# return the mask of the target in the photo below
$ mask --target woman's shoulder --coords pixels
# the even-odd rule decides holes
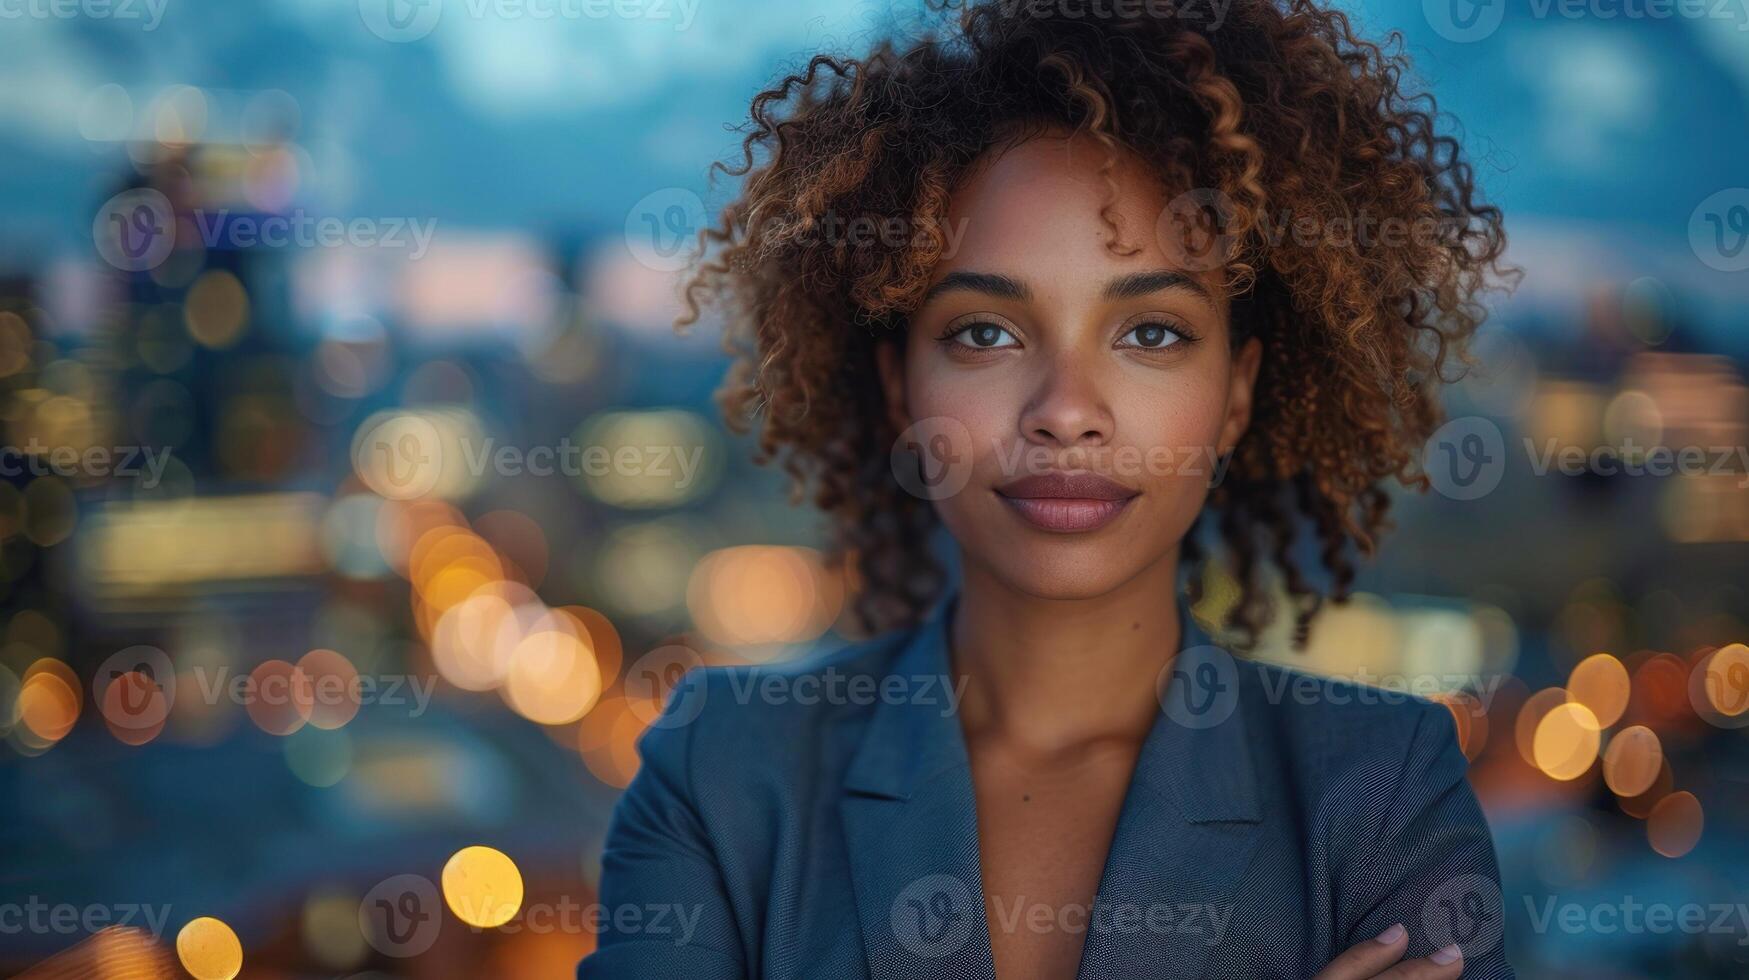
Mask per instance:
[[[1247,704],[1263,710],[1274,724],[1338,740],[1359,738],[1377,740],[1392,733],[1410,733],[1427,723],[1452,729],[1450,710],[1443,703],[1398,686],[1379,685],[1351,679],[1313,673],[1277,663],[1247,659],[1235,661]]]
[[[1458,739],[1453,712],[1444,703],[1404,690],[1314,674],[1277,664],[1244,660],[1237,671],[1244,702],[1245,724],[1252,751],[1263,756],[1260,765],[1279,774],[1301,802],[1316,810],[1324,805],[1340,810],[1385,803],[1413,787],[1446,788],[1464,781],[1468,764]]]
[[[857,736],[877,705],[896,696],[941,698],[950,706],[958,695],[944,683],[932,691],[894,692],[894,663],[914,633],[906,629],[859,641],[818,648],[793,659],[770,663],[702,666],[688,672],[670,694],[662,714],[654,720],[640,741],[640,753],[647,764],[654,755],[691,770],[721,772],[730,767],[738,773],[737,785],[764,777],[791,786],[798,775],[849,763],[858,743]]]

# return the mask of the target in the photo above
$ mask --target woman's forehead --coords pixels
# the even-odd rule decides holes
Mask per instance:
[[[949,199],[949,224],[964,230],[956,247],[936,268],[936,278],[968,268],[1060,281],[1080,273],[1103,280],[1117,272],[1145,269],[1177,269],[1183,265],[1162,235],[1161,220],[1170,217],[1162,179],[1132,153],[1114,149],[1087,135],[1049,134],[993,149],[972,171]]]

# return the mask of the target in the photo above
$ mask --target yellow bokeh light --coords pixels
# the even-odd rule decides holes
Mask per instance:
[[[1622,797],[1634,797],[1646,792],[1652,787],[1658,776],[1663,762],[1661,744],[1655,732],[1644,726],[1632,726],[1613,736],[1604,756],[1604,775],[1606,783],[1613,792]]]
[[[1692,793],[1680,791],[1669,794],[1659,801],[1647,819],[1648,840],[1655,851],[1664,857],[1675,858],[1688,854],[1698,843],[1704,827],[1704,815],[1702,805]]]
[[[466,409],[451,407],[416,411],[396,410],[381,411],[366,418],[354,432],[351,450],[354,471],[372,491],[386,499],[404,501],[426,498],[460,499],[472,493],[485,474],[468,462],[485,437],[478,418]]]
[[[199,917],[188,922],[179,932],[176,939],[176,950],[183,967],[197,980],[231,980],[241,972],[243,953],[237,934],[225,923],[213,917]]]
[[[185,324],[191,337],[198,343],[209,348],[226,348],[237,342],[249,320],[249,300],[245,289],[236,276],[226,270],[212,270],[202,275],[189,290],[184,307]]]
[[[460,602],[441,614],[434,628],[431,650],[435,666],[444,679],[463,690],[490,691],[504,681],[513,652],[523,637],[523,629],[515,608],[503,596],[484,590]]]
[[[607,505],[630,509],[676,506],[694,498],[710,487],[718,468],[710,451],[716,447],[712,427],[697,414],[684,410],[612,411],[584,420],[576,439],[585,448],[576,465],[578,478],[586,492]]]
[[[66,664],[54,658],[40,658],[27,669],[19,690],[16,711],[25,729],[43,743],[51,744],[59,741],[69,733],[78,719],[81,709],[80,685],[76,676]]]
[[[1631,688],[1627,671],[1619,659],[1607,653],[1597,653],[1580,662],[1572,671],[1566,688],[1572,700],[1587,707],[1595,717],[1600,727],[1607,727],[1619,720],[1627,705]]]
[[[564,617],[572,623],[580,637],[585,637],[593,652],[602,686],[607,687],[618,677],[623,664],[623,645],[617,629],[605,614],[588,607],[572,605],[553,609],[554,615]]]
[[[1601,743],[1601,728],[1590,708],[1576,702],[1567,702],[1550,709],[1537,724],[1533,744],[1533,756],[1537,767],[1552,778],[1565,781],[1576,779],[1585,774],[1596,760]]]
[[[453,913],[467,924],[480,928],[494,928],[508,922],[519,911],[524,895],[523,879],[515,863],[504,853],[487,846],[476,845],[464,848],[454,854],[445,865],[441,874],[442,887],[446,903]]]
[[[1530,696],[1521,707],[1514,726],[1515,743],[1521,756],[1528,765],[1535,766],[1534,741],[1538,725],[1551,709],[1568,701],[1568,695],[1564,688],[1555,687],[1541,690]]]
[[[595,703],[601,692],[600,671],[587,637],[560,628],[546,628],[530,632],[512,651],[504,687],[505,698],[512,708],[529,720],[545,725],[562,725],[582,718]],[[571,624],[567,617],[553,616],[551,621]]]
[[[842,581],[827,570],[819,554],[811,549],[773,546],[746,546],[723,549],[707,555],[695,569],[688,587],[688,607],[700,630],[714,641],[728,645],[745,646],[804,642],[820,636],[836,617],[842,602]]]

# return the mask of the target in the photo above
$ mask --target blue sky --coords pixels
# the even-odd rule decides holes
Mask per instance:
[[[705,188],[705,166],[731,152],[748,97],[765,81],[819,49],[854,50],[915,12],[909,4],[839,0],[624,0],[650,15],[640,18],[497,16],[492,11],[563,0],[442,0],[442,16],[426,37],[394,44],[368,30],[365,8],[384,0],[133,0],[139,18],[0,18],[0,241],[0,265],[31,264],[46,255],[88,251],[89,214],[126,163],[124,143],[88,138],[115,129],[118,97],[136,129],[168,87],[191,84],[205,92],[211,130],[235,129],[244,106],[261,90],[284,90],[298,108],[300,144],[309,154],[299,203],[321,213],[431,216],[451,227],[518,228],[555,236],[570,228],[615,228],[632,202],[663,186]],[[1489,195],[1506,206],[1527,260],[1596,271],[1657,275],[1723,302],[1744,284],[1685,257],[1689,214],[1708,193],[1749,183],[1749,24],[1734,15],[1712,19],[1603,17],[1616,3],[1596,0],[1584,17],[1562,17],[1540,0],[1504,0],[1504,21],[1489,37],[1463,44],[1443,38],[1423,12],[1445,1],[1367,0],[1354,13],[1370,35],[1399,29],[1427,87],[1458,120]]]

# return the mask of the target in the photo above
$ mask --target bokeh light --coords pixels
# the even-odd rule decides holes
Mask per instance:
[[[176,950],[181,964],[195,980],[231,980],[241,972],[243,961],[243,951],[239,938],[229,925],[215,918],[202,916],[191,920],[181,928],[176,937]]]
[[[1597,759],[1601,740],[1601,728],[1595,715],[1584,705],[1574,702],[1565,702],[1552,707],[1537,724],[1533,741],[1533,758],[1538,768],[1551,778],[1559,780],[1574,780],[1585,774]]]
[[[1656,733],[1644,726],[1632,726],[1612,735],[1604,757],[1604,776],[1609,788],[1620,797],[1637,797],[1651,788],[1663,766],[1662,748]]]
[[[501,851],[482,845],[473,845],[456,852],[443,867],[442,885],[445,902],[453,913],[466,924],[479,928],[495,928],[509,922],[521,908],[524,892],[523,879],[515,863]]]
[[[1647,834],[1653,848],[1660,854],[1669,858],[1677,858],[1689,853],[1700,840],[1704,826],[1703,808],[1697,798],[1687,791],[1679,791],[1670,794],[1659,801],[1647,818]]]

